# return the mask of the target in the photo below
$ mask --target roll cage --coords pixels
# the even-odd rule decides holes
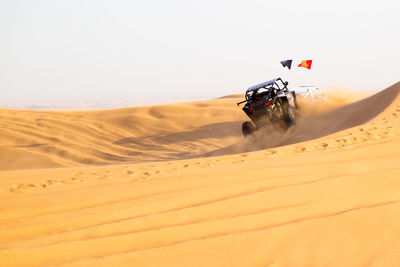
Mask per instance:
[[[238,103],[236,104],[238,105],[250,101],[253,96],[264,96],[271,93],[275,93],[277,91],[289,90],[287,89],[288,82],[284,82],[281,78],[276,78],[269,81],[264,82],[253,86],[247,89],[245,95],[245,100]]]

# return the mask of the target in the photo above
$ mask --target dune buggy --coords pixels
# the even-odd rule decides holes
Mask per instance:
[[[243,123],[242,126],[242,131],[244,136],[251,134],[255,131],[264,126],[271,123],[273,124],[277,124],[286,129],[295,124],[296,120],[295,115],[295,111],[297,108],[296,96],[295,92],[292,92],[287,88],[288,82],[284,81],[280,78],[276,78],[271,80],[251,87],[246,90],[245,96],[245,100],[237,103],[238,107],[241,103],[245,103],[243,110],[251,120]]]

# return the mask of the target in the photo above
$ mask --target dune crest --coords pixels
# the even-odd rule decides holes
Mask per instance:
[[[399,93],[400,88],[400,84],[398,83],[376,94],[352,103],[335,108],[349,100],[340,95],[332,94],[328,96],[327,101],[311,103],[312,102],[305,103],[304,99],[300,103],[304,108],[300,112],[300,116],[295,126],[284,132],[271,126],[267,127],[254,135],[236,144],[205,154],[208,155],[220,155],[246,152],[288,145],[302,142],[318,138],[353,127],[363,124],[373,119],[384,110],[395,100]],[[312,105],[308,108],[303,106],[307,105]]]

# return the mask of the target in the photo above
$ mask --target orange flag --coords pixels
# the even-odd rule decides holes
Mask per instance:
[[[311,69],[312,61],[313,60],[304,60],[297,66],[300,67],[304,67],[310,69]]]

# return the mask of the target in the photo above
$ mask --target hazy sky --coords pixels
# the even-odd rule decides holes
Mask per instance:
[[[323,87],[335,86],[370,91],[378,91],[400,80],[400,3],[396,1],[258,1],[206,0],[200,1],[158,0],[152,1],[56,0],[40,1],[0,0],[0,106],[55,105],[78,107],[100,103],[115,105],[134,105],[183,101],[214,97],[241,92],[251,85],[279,76],[289,80],[290,84],[314,84]],[[302,59],[313,59],[312,71],[296,67]],[[295,65],[291,71],[282,68],[279,62],[285,59],[294,59]]]

